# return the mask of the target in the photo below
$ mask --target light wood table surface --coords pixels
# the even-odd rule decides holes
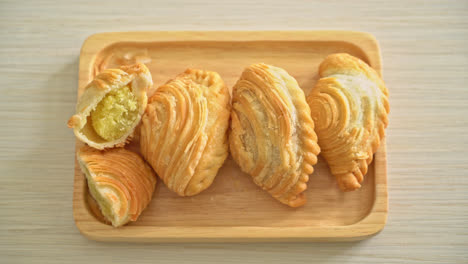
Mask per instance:
[[[0,8],[0,263],[7,263],[318,263],[468,263],[468,1],[320,1],[242,1],[202,1],[198,3],[190,1],[100,1],[9,1],[1,0]],[[389,214],[387,226],[379,235],[360,242],[336,243],[185,244],[151,244],[101,243],[88,240],[79,233],[74,224],[72,213],[72,192],[75,138],[65,123],[73,113],[76,98],[79,50],[86,37],[96,32],[148,30],[314,30],[319,29],[353,30],[371,32],[379,41],[382,49],[384,78],[390,91],[391,109],[390,124],[387,131],[389,190]]]

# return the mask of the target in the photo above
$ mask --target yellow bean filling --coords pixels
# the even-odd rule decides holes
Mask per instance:
[[[97,106],[95,110],[91,114],[92,125],[97,134],[107,141],[115,140],[120,138],[128,132],[137,117],[138,113],[137,101],[134,94],[133,94],[128,86],[121,87],[122,88],[112,91],[105,96]]]

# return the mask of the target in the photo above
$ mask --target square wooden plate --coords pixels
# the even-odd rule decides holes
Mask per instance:
[[[356,191],[344,193],[340,191],[324,160],[320,158],[306,190],[307,204],[299,208],[290,208],[274,200],[270,195],[254,185],[249,175],[243,174],[233,160],[229,157],[219,172],[212,186],[200,194],[192,197],[179,197],[170,191],[159,180],[152,201],[137,221],[121,228],[114,228],[100,221],[88,203],[89,199],[85,177],[75,161],[74,197],[73,202],[75,222],[79,230],[86,236],[94,240],[117,241],[189,242],[194,241],[327,241],[363,239],[380,231],[385,226],[388,209],[385,139],[376,154],[363,183],[362,188]],[[362,59],[381,74],[381,58],[378,44],[374,37],[366,33],[342,31],[255,32],[145,32],[103,33],[90,36],[83,44],[80,56],[78,96],[82,93],[84,88],[100,70],[138,61],[145,63],[150,68],[156,88],[189,67],[217,71],[224,79],[228,87],[232,87],[244,68],[252,63],[263,62],[283,68],[296,78],[307,95],[318,79],[318,65],[330,53],[345,52]],[[77,142],[76,147],[82,147],[82,142]]]

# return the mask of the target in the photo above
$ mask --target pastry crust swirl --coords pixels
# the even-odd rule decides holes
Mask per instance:
[[[365,175],[376,151],[385,135],[385,129],[388,124],[389,103],[388,98],[388,91],[378,73],[361,60],[348,54],[330,54],[321,64],[319,68],[320,79],[307,99],[311,109],[312,117],[316,125],[316,129],[322,153],[328,164],[332,173],[337,179],[339,187],[345,191],[351,191],[360,188]]]
[[[167,186],[167,187],[181,196],[191,196],[199,193],[211,185],[219,169],[228,155],[227,130],[229,125],[230,107],[230,97],[229,92],[220,76],[215,72],[193,69],[189,69],[157,89],[156,93],[151,97],[146,111],[142,119],[140,138],[141,153],[154,169]]]
[[[233,158],[244,172],[251,175],[255,183],[279,201],[292,207],[302,206],[306,201],[304,191],[307,187],[309,176],[312,172],[320,150],[317,144],[317,137],[314,131],[314,124],[310,115],[310,109],[306,102],[304,94],[294,78],[283,69],[264,64],[255,64],[246,68],[233,89],[233,106],[230,139],[230,147]]]
[[[156,183],[156,177],[152,169],[143,160],[138,154],[122,148],[114,148],[109,150],[101,151],[95,149],[88,146],[84,146],[77,152],[77,158],[81,169],[87,179],[89,189],[91,194],[98,204],[103,215],[108,220],[116,227],[121,226],[131,221],[136,221],[139,216],[149,203],[152,197]]]

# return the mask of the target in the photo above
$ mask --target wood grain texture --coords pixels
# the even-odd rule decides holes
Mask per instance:
[[[305,192],[308,202],[300,208],[290,208],[276,201],[252,182],[250,176],[244,174],[229,156],[211,187],[195,197],[179,197],[161,184],[157,187],[151,203],[137,221],[117,230],[99,221],[86,204],[89,196],[85,178],[79,167],[75,165],[74,203],[74,217],[77,226],[82,233],[92,239],[106,241],[200,242],[213,241],[227,242],[238,241],[250,242],[257,241],[331,241],[364,239],[380,231],[386,222],[388,208],[385,139],[383,140],[360,190],[344,193],[340,191],[324,160],[320,159],[308,184],[309,188]],[[218,72],[229,88],[234,85],[244,68],[254,63],[261,62],[282,67],[294,77],[307,95],[318,79],[318,66],[327,55],[334,53],[347,52],[369,63],[377,72],[381,73],[381,59],[378,45],[374,37],[366,33],[343,31],[314,31],[200,32],[137,32],[96,34],[88,38],[81,49],[78,94],[82,93],[87,84],[103,69],[119,67],[123,63],[133,63],[137,60],[144,60],[153,75],[153,81],[158,87],[187,68],[199,68]],[[81,148],[82,143],[77,141],[77,149]]]
[[[136,1],[85,1],[65,3],[47,0],[29,1],[7,1],[0,1],[0,80],[2,95],[0,99],[0,202],[0,255],[5,263],[126,263],[130,262],[151,263],[266,263],[466,263],[468,259],[468,203],[467,199],[468,187],[468,138],[466,134],[468,127],[468,90],[466,86],[468,66],[468,3],[464,1],[355,1],[351,2],[271,1],[267,4],[253,1],[159,1],[155,4]],[[72,133],[64,124],[73,113],[78,81],[78,56],[84,40],[91,34],[110,31],[159,30],[311,30],[316,29],[352,30],[370,32],[378,39],[382,50],[384,79],[390,90],[391,113],[387,139],[389,193],[389,212],[387,225],[379,235],[360,242],[328,243],[187,244],[151,244],[101,243],[88,240],[79,233],[73,221],[72,200],[74,156],[72,151],[75,141]]]

